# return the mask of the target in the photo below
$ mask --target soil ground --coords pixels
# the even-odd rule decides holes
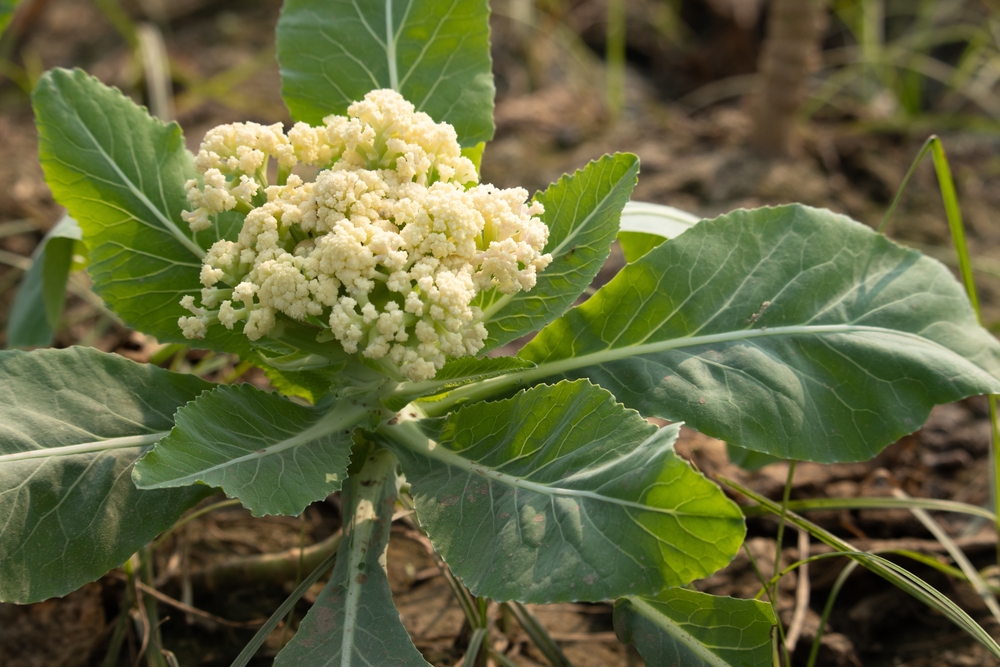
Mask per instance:
[[[634,199],[673,205],[707,217],[740,208],[797,201],[830,208],[876,226],[926,135],[903,131],[875,133],[858,117],[811,123],[802,129],[799,153],[788,160],[766,161],[743,148],[752,129],[746,103],[713,106],[694,114],[665,97],[712,76],[739,73],[755,58],[757,42],[719,21],[700,50],[670,79],[649,60],[628,73],[625,110],[612,120],[594,86],[596,67],[553,29],[542,39],[500,15],[493,22],[498,83],[497,136],[484,157],[484,181],[535,190],[608,151],[632,151],[640,156],[642,168]],[[253,519],[240,507],[227,507],[202,516],[163,542],[156,552],[157,588],[237,627],[161,604],[163,641],[182,665],[226,666],[295,585],[295,567],[259,576],[226,577],[218,570],[237,557],[282,553],[325,540],[340,527],[339,501],[334,497],[309,507],[302,517]],[[273,31],[279,0],[249,0],[238,5],[211,0],[135,0],[124,5],[130,16],[160,25],[177,77],[175,108],[192,150],[209,127],[232,121],[287,122],[273,58]],[[984,399],[937,407],[925,426],[865,464],[797,466],[791,498],[890,495],[895,488],[912,495],[985,505],[989,500],[989,422]],[[857,570],[839,597],[823,640],[819,665],[984,665],[996,662],[949,622],[872,575]],[[125,592],[121,578],[113,573],[65,598],[23,607],[0,604],[0,666],[9,667],[81,667],[101,664]],[[126,43],[91,0],[27,0],[32,5],[4,42],[30,75],[52,66],[82,66],[106,82],[138,95],[140,75]],[[403,518],[394,525],[388,556],[390,582],[402,618],[421,651],[434,665],[456,665],[467,640],[462,613],[420,534]],[[42,180],[30,107],[26,94],[9,79],[0,84],[0,184],[0,222],[27,219],[32,228],[0,239],[0,249],[26,257],[61,214]],[[1000,322],[1000,186],[1000,138],[955,130],[943,136],[956,176],[971,243],[984,271],[978,275],[987,324]],[[614,639],[609,605],[563,604],[532,609],[577,667],[641,665],[642,661]],[[914,549],[941,556],[943,549],[907,510],[812,513],[811,518],[864,549]],[[921,167],[896,214],[891,236],[951,262],[948,230],[932,169]],[[82,297],[71,295],[56,345],[85,344],[145,361],[159,349],[156,342],[119,326]],[[782,462],[750,474],[729,463],[724,444],[685,429],[678,449],[708,475],[723,475],[779,499],[788,469]],[[794,661],[803,665],[828,592],[844,563],[834,558],[809,566],[810,604]],[[985,522],[952,516],[937,517],[979,567],[996,560],[995,533]],[[745,552],[729,567],[697,585],[710,593],[752,597],[760,587]],[[998,629],[970,587],[919,565],[913,570],[957,601],[995,635]],[[498,615],[496,645],[520,666],[547,664],[516,623]],[[766,573],[774,567],[776,522],[750,519],[748,549]],[[0,323],[5,318],[20,272],[0,267]],[[253,665],[266,665],[293,630],[281,627],[271,635]],[[785,623],[791,620],[797,577],[784,577],[778,605]],[[788,531],[780,561],[786,565],[801,556],[795,531]],[[139,639],[130,631],[118,665],[135,665]],[[195,352],[167,362],[188,370],[204,356]],[[306,613],[320,583],[295,608],[292,626]],[[595,3],[579,2],[575,21],[584,24]],[[622,263],[618,252],[601,279],[606,280]],[[240,379],[263,385],[263,378],[251,372]]]

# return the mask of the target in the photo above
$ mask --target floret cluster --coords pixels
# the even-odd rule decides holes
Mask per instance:
[[[531,289],[552,256],[542,253],[549,231],[538,216],[544,211],[539,203],[528,203],[526,190],[479,185],[475,165],[462,154],[453,128],[420,112],[393,90],[377,90],[350,106],[346,116],[328,116],[320,128],[298,122],[286,135],[281,127],[242,123],[217,127],[208,133],[194,162],[203,179],[186,183],[192,210],[183,216],[195,232],[208,228],[215,213],[234,209],[247,213],[238,240],[215,242],[203,260],[201,306],[189,294],[180,303],[193,314],[178,321],[187,338],[201,338],[216,321],[231,329],[241,322],[246,336],[255,341],[273,330],[278,313],[323,327],[349,352],[387,361],[413,382],[432,378],[448,358],[472,355],[481,350],[487,337],[481,310],[473,305],[476,294],[493,288],[505,294]],[[314,180],[306,182],[291,170],[300,164],[321,168]],[[267,185],[269,160],[277,161],[277,185]]]

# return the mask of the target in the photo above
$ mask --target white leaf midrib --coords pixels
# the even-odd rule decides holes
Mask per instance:
[[[170,431],[162,431],[140,435],[125,436],[64,446],[33,450],[0,455],[0,463],[36,459],[70,456],[119,449],[142,447],[156,444],[159,440],[168,435]]]
[[[385,0],[386,34],[385,48],[388,64],[388,69],[391,89],[400,92],[400,87],[398,73],[398,67],[396,51],[396,43],[395,34],[393,30],[393,0]]]

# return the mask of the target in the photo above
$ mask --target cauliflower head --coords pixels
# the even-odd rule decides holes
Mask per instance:
[[[430,380],[449,358],[475,355],[488,337],[481,310],[473,304],[478,293],[492,289],[508,294],[535,287],[537,273],[551,263],[551,255],[541,254],[550,233],[538,216],[544,211],[522,188],[502,189],[480,184],[474,164],[462,155],[454,128],[419,112],[396,91],[376,89],[348,108],[347,116],[327,116],[321,128],[298,122],[286,135],[280,124],[236,123],[215,128],[206,135],[194,163],[203,179],[185,184],[192,209],[183,216],[194,232],[210,227],[212,215],[235,208],[247,216],[236,241],[219,240],[209,250],[202,265],[200,307],[191,294],[180,301],[192,314],[178,320],[185,337],[200,338],[215,323],[232,329],[240,322],[248,339],[258,340],[274,329],[278,313],[324,328],[317,340],[336,340],[346,352],[389,363],[410,381]],[[300,164],[320,168],[314,180],[307,182],[291,171]],[[267,174],[270,160],[277,162],[277,185],[268,185]]]

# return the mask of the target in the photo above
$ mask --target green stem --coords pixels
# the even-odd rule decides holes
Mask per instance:
[[[626,14],[625,0],[609,0],[607,7],[606,67],[607,104],[612,118],[617,118],[624,106],[625,61],[626,49]]]
[[[762,586],[762,591],[766,592],[768,596],[768,601],[771,607],[773,615],[776,621],[776,626],[779,637],[775,645],[775,654],[774,667],[781,667],[781,661],[777,659],[778,651],[784,658],[784,665],[790,666],[789,658],[786,645],[784,628],[777,610],[777,599],[774,593],[774,589],[770,588],[752,553],[744,542],[742,546]]]
[[[796,462],[794,459],[789,462],[789,467],[783,493],[783,496],[776,538],[776,551],[774,563],[774,575],[779,571],[785,524],[786,514],[789,502]]]
[[[157,599],[151,595],[142,595],[146,618],[149,626],[149,643],[146,648],[146,659],[148,667],[169,667],[161,651],[163,645]],[[139,575],[139,580],[148,587],[152,588],[154,584],[153,559],[153,550],[147,546],[140,552]]]
[[[561,649],[535,617],[531,614],[523,604],[515,601],[504,603],[524,630],[553,667],[573,667]]]
[[[300,526],[299,547],[299,556],[296,569],[295,582],[296,587],[301,583],[301,579],[303,568],[303,564],[305,548],[305,534],[306,530],[305,513],[303,512],[299,517]],[[279,644],[282,648],[286,645],[288,633],[294,618],[295,607],[293,605],[289,610],[284,626]]]
[[[828,621],[834,604],[844,584],[859,564],[857,561],[850,561],[841,572],[835,582],[826,602],[820,623],[813,641],[807,663],[807,667],[814,667],[817,657],[825,627]]]
[[[788,511],[788,501],[792,493],[792,480],[795,476],[795,460],[788,461],[788,477],[785,481],[785,491],[781,498],[781,514],[778,518],[778,533],[774,541],[774,573],[776,577],[781,566],[781,546],[785,536],[785,516]],[[785,665],[792,665],[789,655],[787,643],[783,632],[781,632],[781,651],[785,658]],[[778,627],[781,628],[781,618],[774,614],[778,622]],[[771,599],[777,602],[775,594]],[[774,591],[778,590],[777,584],[775,584]]]
[[[129,617],[128,612],[130,607],[127,601],[129,596],[125,595],[122,599],[122,605],[117,617],[112,635],[103,661],[100,667],[116,667],[119,663],[122,645],[126,635]]]

